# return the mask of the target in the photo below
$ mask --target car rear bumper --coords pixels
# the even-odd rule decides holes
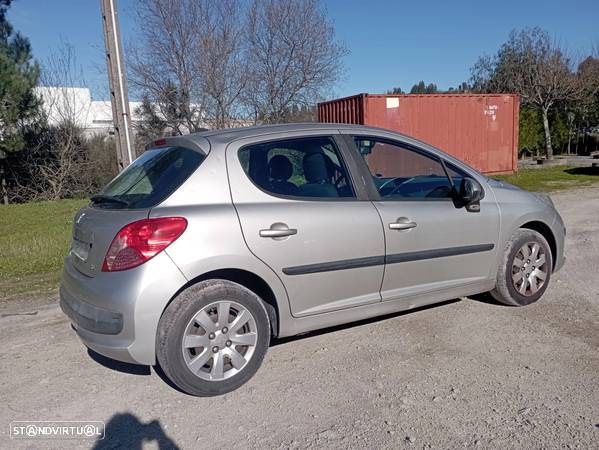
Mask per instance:
[[[95,277],[89,277],[76,270],[70,256],[66,258],[62,281],[59,292],[61,309],[68,316],[81,341],[89,348],[104,356],[124,362],[149,365],[155,364],[155,340],[159,319],[168,302],[187,281],[166,253],[161,253],[143,265],[126,271],[110,273],[99,272]]]
[[[60,289],[60,306],[63,312],[71,319],[72,323],[76,324],[82,328],[95,333],[111,335],[118,335],[123,329],[123,315],[119,312],[111,311],[88,304],[83,301],[72,298],[62,286]]]

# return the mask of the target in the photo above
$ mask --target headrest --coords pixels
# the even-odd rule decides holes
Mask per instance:
[[[307,181],[311,183],[315,183],[323,181],[328,178],[328,174],[326,161],[322,153],[311,153],[304,156],[303,161],[304,174]]]
[[[275,155],[269,160],[270,177],[275,180],[280,181],[284,181],[288,180],[291,176],[293,172],[293,168],[292,164],[286,156],[282,155]]]

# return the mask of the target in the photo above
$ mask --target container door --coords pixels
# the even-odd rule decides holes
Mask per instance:
[[[383,301],[419,294],[449,290],[459,287],[485,283],[492,275],[492,266],[495,259],[499,228],[499,213],[495,200],[489,199],[481,203],[480,212],[469,212],[463,207],[457,207],[452,198],[452,181],[458,186],[465,173],[448,163],[448,178],[439,158],[422,150],[406,147],[398,142],[368,138],[356,138],[356,142],[372,174],[380,200],[374,202],[383,222],[386,244],[386,267],[381,292]]]
[[[227,162],[232,196],[240,221],[244,237],[250,250],[270,267],[282,279],[288,294],[291,311],[294,316],[305,316],[379,302],[384,263],[384,240],[379,215],[371,202],[359,200],[339,150],[340,143],[333,137],[333,131],[331,135],[281,134],[265,143],[254,139],[235,142],[227,148]]]

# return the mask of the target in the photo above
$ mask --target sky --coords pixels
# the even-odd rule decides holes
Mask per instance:
[[[399,85],[404,91],[420,80],[436,83],[441,90],[457,85],[469,78],[470,69],[479,56],[494,53],[507,38],[511,29],[538,26],[547,30],[562,44],[579,54],[588,54],[593,45],[599,47],[599,0],[523,0],[479,1],[329,0],[321,0],[334,25],[337,37],[350,51],[344,62],[346,69],[344,77],[329,94],[331,98],[362,93],[382,93]],[[99,100],[107,98],[107,80],[99,0],[14,0],[8,15],[13,27],[29,38],[36,58],[42,62],[64,41],[74,46],[78,62],[84,73],[85,85],[91,88],[93,97]],[[125,42],[133,41],[135,0],[119,0],[118,4],[122,35]]]

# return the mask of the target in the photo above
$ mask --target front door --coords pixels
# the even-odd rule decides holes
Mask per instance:
[[[381,292],[382,300],[392,300],[417,294],[433,293],[459,287],[483,284],[496,275],[492,273],[499,231],[499,212],[495,200],[489,194],[481,203],[479,212],[469,212],[462,206],[455,203],[453,185],[458,186],[466,173],[449,162],[444,161],[445,168],[439,156],[425,150],[387,139],[356,136],[354,141],[371,173],[378,199],[374,203],[383,222],[386,244],[386,267]]]
[[[227,162],[232,196],[248,248],[279,276],[287,290],[292,314],[299,317],[379,302],[381,298],[379,291],[383,277],[384,238],[379,215],[372,203],[357,193],[341,153],[336,130],[325,136],[321,132],[313,135],[302,133],[292,137],[288,134],[270,137],[268,141],[259,141],[255,138],[232,143],[227,150]]]

